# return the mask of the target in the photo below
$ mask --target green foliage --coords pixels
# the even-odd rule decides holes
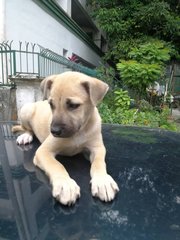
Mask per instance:
[[[140,48],[132,48],[132,49],[128,54],[129,57],[139,62],[140,63],[154,64],[158,64],[162,65],[169,60],[170,60],[170,53],[171,49],[168,47],[166,47],[163,41],[157,41],[156,39],[156,41],[148,43],[143,44],[138,47]]]
[[[119,59],[125,59],[125,60],[129,59],[128,54],[132,49],[132,48],[137,47],[141,44],[147,42],[145,41],[150,41],[150,38],[143,37],[137,38],[127,37],[129,38],[123,39],[125,40],[118,41],[112,46],[110,46],[108,51],[105,55],[105,60],[111,59],[115,62],[119,62]]]
[[[112,99],[112,95],[111,95],[102,102],[99,107],[99,111],[102,118],[103,123],[111,123],[127,125],[136,126],[144,126],[154,128],[161,128],[172,131],[177,131],[177,128],[175,124],[170,121],[169,120],[170,112],[169,108],[165,107],[162,111],[155,111],[145,100],[141,101],[141,107],[140,109],[132,108],[134,109],[129,109],[129,102],[130,98],[127,93],[127,91],[123,91],[121,88],[120,90],[116,91],[115,92]],[[121,100],[124,98],[124,102],[120,101],[119,103],[120,98]]]
[[[135,125],[135,120],[137,112],[137,110],[135,109],[124,110],[124,111],[119,109],[119,110],[116,111],[116,113],[118,117],[118,123],[124,125]]]
[[[117,90],[114,92],[115,96],[115,100],[114,98],[116,109],[117,110],[122,109],[120,110],[125,110],[129,109],[130,103],[130,98],[128,94],[128,91],[127,91],[120,89],[118,90]]]
[[[135,91],[139,96],[144,94],[148,86],[155,81],[161,77],[162,71],[161,67],[157,64],[153,64],[141,63],[138,62],[133,60],[125,61],[122,60],[120,64],[119,62],[117,65],[117,69],[120,71],[120,75],[124,84],[129,88]]]
[[[152,105],[147,101],[143,99],[139,101],[139,106],[138,106],[140,111],[144,112],[148,111],[152,111],[153,109]]]
[[[140,45],[139,47],[133,48],[127,55],[133,60],[121,60],[121,62],[117,64],[117,68],[120,72],[120,75],[123,82],[128,88],[134,90],[138,94],[136,100],[139,100],[146,92],[146,88],[150,85],[157,81],[163,76],[164,72],[164,63],[170,59],[170,48],[166,46],[163,41],[157,41]]]
[[[97,21],[102,29],[107,33],[108,42],[110,47],[107,53],[106,57],[113,60],[126,59],[129,51],[129,46],[134,47],[138,47],[138,45],[147,42],[147,38],[151,38],[163,40],[168,43],[175,47],[176,51],[179,52],[180,44],[179,40],[180,34],[180,6],[178,0],[173,1],[163,0],[148,0],[144,1],[134,0],[121,0],[123,1],[114,0],[110,1],[106,0],[89,0],[90,3],[93,9],[93,16]],[[125,43],[129,43],[129,45]]]
[[[109,48],[104,59],[113,61],[115,66],[117,62],[117,68],[120,73],[120,77],[124,86],[135,93],[138,108],[130,109],[130,98],[127,91],[120,89],[108,95],[106,99],[99,107],[103,122],[110,123],[115,123],[139,126],[158,127],[170,130],[176,130],[176,126],[169,121],[169,109],[164,109],[161,111],[155,111],[150,103],[144,100],[144,96],[146,93],[146,89],[151,84],[161,79],[164,75],[165,64],[172,57],[178,59],[179,55],[180,18],[179,11],[180,9],[178,0],[147,0],[143,1],[135,0],[88,0],[92,7],[93,16],[97,21],[102,29],[106,32]],[[114,87],[112,79],[116,76],[111,73],[111,69],[101,68],[100,70],[101,78]]]
[[[165,1],[151,1],[147,4],[142,5],[133,15],[135,21],[138,26],[139,31],[142,31],[147,34],[151,33],[151,35],[158,37],[167,41],[171,41],[174,40],[174,42],[178,42],[178,34],[180,29],[179,26],[179,21],[180,19],[178,15],[174,14],[173,10],[172,10],[170,5]]]
[[[139,126],[149,126],[155,128],[160,127],[159,121],[160,117],[160,113],[155,111],[149,112],[151,111],[141,111],[143,112],[139,111],[135,119],[135,124]]]
[[[103,123],[118,123],[118,121],[117,117],[115,113],[106,103],[102,102],[99,106],[98,108],[102,119]]]
[[[101,79],[111,86],[113,86],[114,82],[113,84],[113,80],[115,79],[115,72],[114,68],[108,66],[102,65],[100,66],[96,69],[97,73],[97,78]]]

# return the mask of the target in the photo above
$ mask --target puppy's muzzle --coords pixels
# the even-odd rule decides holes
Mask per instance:
[[[56,124],[52,123],[51,126],[51,132],[54,137],[65,138],[71,137],[74,133],[73,129],[65,124]]]

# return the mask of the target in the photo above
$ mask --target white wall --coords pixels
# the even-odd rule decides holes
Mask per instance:
[[[71,6],[72,0],[56,0],[56,1],[66,13],[70,16],[71,16]]]
[[[48,14],[31,0],[6,0],[5,3],[6,8],[5,17],[5,25],[6,31],[5,40],[14,40],[14,42],[25,41],[39,44],[46,48],[48,48],[57,53],[63,55],[63,48],[68,50],[67,56],[70,57],[74,53],[78,55],[87,61],[97,66],[100,62],[100,57],[89,47],[77,37],[52,17]]]
[[[40,80],[36,79],[26,79],[28,80],[22,79],[16,79],[16,105],[18,116],[19,119],[19,111],[23,105],[27,103],[31,103],[37,101],[42,100],[42,94],[40,90]]]
[[[1,43],[4,39],[5,35],[5,0],[1,0],[0,3],[0,41]]]

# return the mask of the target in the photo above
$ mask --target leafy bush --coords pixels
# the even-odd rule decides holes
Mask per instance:
[[[120,123],[117,121],[117,117],[115,113],[106,103],[102,102],[99,106],[98,108],[102,119],[103,124],[104,123]]]
[[[108,67],[104,64],[105,65],[101,65],[96,69],[97,73],[97,78],[101,79],[111,86],[115,85],[114,84],[115,75],[115,71],[114,68],[108,66]]]
[[[114,101],[115,101],[116,110],[125,110],[129,109],[130,103],[130,98],[128,94],[128,91],[127,91],[120,89],[115,91],[114,90],[115,97]]]
[[[149,42],[148,38],[160,39],[168,43],[176,49],[176,53],[173,54],[179,59],[179,37],[180,27],[179,20],[180,22],[179,12],[180,6],[178,0],[174,1],[161,0],[143,1],[136,0],[130,1],[119,1],[115,0],[111,1],[107,0],[89,0],[88,3],[90,3],[92,7],[92,14],[98,23],[102,30],[106,32],[109,48],[106,54],[106,58],[115,62],[119,61],[119,59],[128,59],[127,56],[131,47],[134,47],[145,42]]]
[[[121,79],[126,86],[134,91],[137,97],[136,98],[137,102],[146,94],[146,90],[149,86],[154,84],[156,80],[157,82],[164,75],[165,71],[165,63],[170,59],[170,55],[171,49],[164,45],[166,44],[162,41],[155,40],[148,43],[142,44],[137,48],[133,48],[128,54],[130,60],[121,60],[117,65],[117,69],[119,70]]]
[[[141,108],[139,109],[134,108],[132,109],[129,108],[130,105],[129,100],[130,102],[130,98],[128,95],[127,91],[125,91],[121,89],[114,91],[114,96],[113,98],[110,94],[110,99],[106,97],[105,101],[100,104],[99,109],[100,114],[102,118],[103,123],[112,123],[125,125],[138,126],[144,126],[154,128],[162,128],[167,130],[176,131],[177,131],[177,128],[175,124],[169,121],[170,112],[169,108],[165,107],[161,112],[153,110],[152,106],[150,106],[145,100],[141,101]]]
[[[117,64],[117,68],[120,72],[120,75],[124,84],[130,89],[131,89],[136,92],[137,96],[137,100],[139,100],[142,95],[146,93],[146,89],[149,85],[153,83],[158,79],[159,79],[162,73],[162,69],[161,68],[158,64],[154,64],[140,63],[134,60],[123,61],[123,59],[121,62]]]
[[[162,41],[155,40],[155,41],[148,42],[139,46],[138,48],[132,48],[132,49],[128,54],[129,57],[134,60],[138,61],[139,63],[156,64],[162,65],[170,59],[170,56],[171,48],[164,45],[166,44]]]

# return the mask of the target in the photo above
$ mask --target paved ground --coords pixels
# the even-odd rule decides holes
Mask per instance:
[[[178,131],[180,131],[180,109],[173,109],[172,111],[172,115],[173,119],[177,126]]]
[[[175,120],[180,120],[180,109],[172,109],[172,116],[173,116]]]

